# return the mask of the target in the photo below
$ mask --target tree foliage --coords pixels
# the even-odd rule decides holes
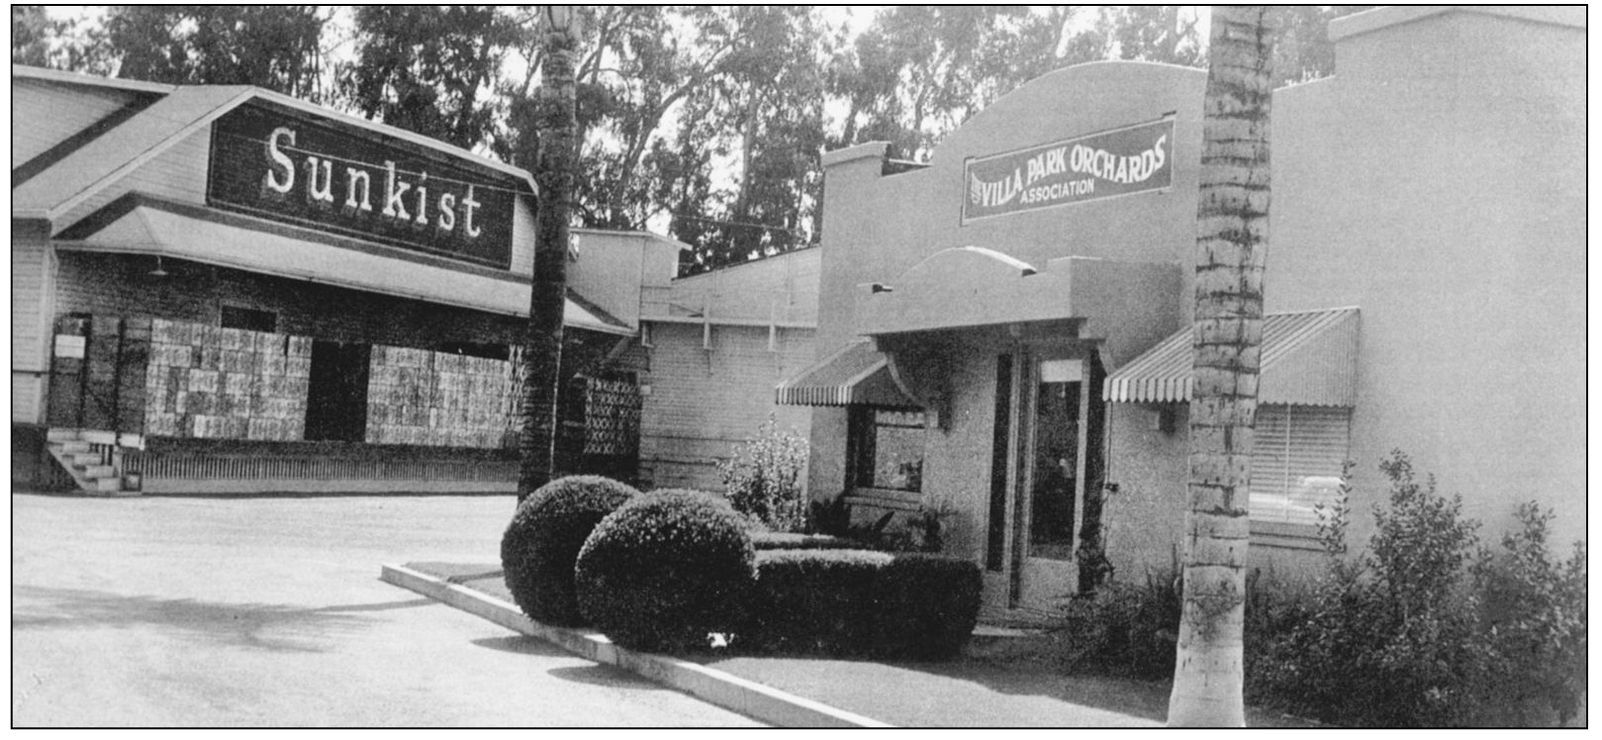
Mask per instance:
[[[357,8],[354,19],[358,52],[354,61],[339,65],[340,93],[365,116],[469,149],[492,138],[501,103],[495,89],[498,75],[512,48],[528,34],[511,15],[491,6],[369,5]]]
[[[321,38],[328,14],[318,6],[233,5],[155,6],[111,6],[104,20],[104,55],[118,59],[118,77],[181,84],[253,84],[317,102],[325,95],[321,83]]]

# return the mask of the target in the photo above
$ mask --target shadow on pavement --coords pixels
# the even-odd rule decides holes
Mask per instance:
[[[592,664],[592,665],[553,668],[547,671],[548,675],[563,680],[592,685],[619,687],[626,686],[632,689],[652,689],[662,691],[671,691],[668,687],[641,677],[631,672],[609,665]]]
[[[567,651],[549,642],[537,638],[520,635],[511,635],[503,637],[471,639],[471,644],[481,647],[511,653],[541,656],[546,657],[567,657],[573,655]]]
[[[430,599],[410,599],[394,602],[330,606],[310,608],[258,603],[227,603],[124,595],[91,590],[12,585],[12,628],[14,633],[27,630],[152,625],[168,627],[225,644],[279,652],[323,652],[322,642],[327,633],[354,629],[372,618],[345,614],[431,605]]]

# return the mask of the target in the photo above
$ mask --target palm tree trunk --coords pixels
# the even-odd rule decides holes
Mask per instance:
[[[1262,330],[1263,267],[1268,241],[1271,57],[1266,7],[1213,7],[1208,72],[1204,106],[1204,137],[1198,211],[1193,386],[1189,426],[1190,451],[1182,614],[1168,720],[1169,726],[1244,726],[1243,651],[1245,568],[1249,541],[1248,496]]]
[[[519,501],[565,468],[557,459],[558,420],[557,416],[563,336],[563,309],[565,302],[565,272],[570,236],[569,222],[576,176],[576,127],[575,65],[577,42],[572,8],[549,5],[541,10],[544,49],[537,115],[538,147],[536,178],[539,186],[530,313],[524,355],[526,381],[522,405],[523,431],[520,439],[521,465],[518,488]]]

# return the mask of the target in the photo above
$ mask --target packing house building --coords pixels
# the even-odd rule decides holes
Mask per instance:
[[[100,492],[508,491],[515,489],[519,344],[529,310],[535,194],[529,173],[432,140],[253,87],[159,85],[12,66],[12,386],[13,480],[31,484],[55,482]],[[582,469],[633,478],[637,472],[644,349],[638,345],[640,305],[649,288],[669,285],[682,245],[653,235],[576,230],[565,315],[563,443]]]
[[[882,143],[827,153],[816,363],[777,386],[778,402],[812,407],[809,485],[814,499],[843,494],[862,518],[923,509],[945,512],[945,550],[982,563],[990,606],[1047,606],[1079,588],[1082,544],[1098,531],[1115,572],[1136,579],[1173,559],[1184,523],[1193,267],[1205,71],[1155,64],[1110,61],[1062,69],[1025,84],[947,135],[926,166],[888,160]],[[1272,101],[1272,196],[1261,378],[1250,496],[1253,564],[1291,571],[1318,563],[1315,505],[1333,500],[1344,460],[1352,460],[1352,546],[1368,541],[1371,508],[1388,494],[1376,464],[1400,447],[1497,538],[1522,500],[1556,510],[1555,543],[1585,536],[1585,13],[1583,9],[1405,8],[1373,10],[1334,21],[1335,76],[1277,90]]]

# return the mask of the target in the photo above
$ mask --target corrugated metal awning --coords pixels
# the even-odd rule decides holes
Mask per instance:
[[[1269,314],[1264,317],[1258,399],[1260,403],[1354,407],[1356,394],[1356,365],[1359,309],[1351,307],[1313,311]],[[1106,377],[1103,394],[1105,400],[1125,402],[1173,402],[1190,401],[1192,388],[1192,330],[1186,327]]]
[[[859,341],[848,345],[776,387],[776,402],[786,405],[827,406],[866,405],[911,408],[920,407],[899,391],[890,376],[887,358],[868,341]]]

